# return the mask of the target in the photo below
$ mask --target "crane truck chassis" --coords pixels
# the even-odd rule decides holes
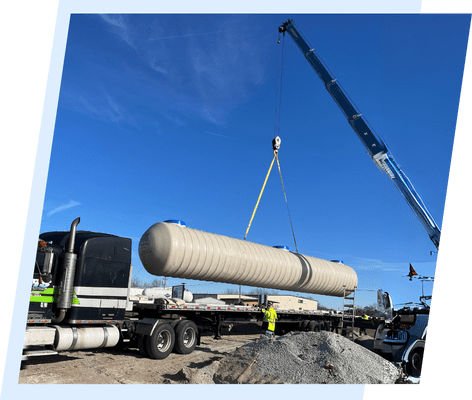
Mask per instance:
[[[142,355],[155,359],[164,359],[173,351],[182,354],[191,353],[199,343],[202,330],[213,330],[216,339],[220,338],[223,324],[229,322],[261,322],[263,317],[260,306],[219,305],[188,303],[176,297],[167,300],[157,299],[133,298],[130,294],[132,265],[131,260],[131,239],[103,233],[76,230],[81,218],[72,221],[70,231],[42,233],[39,238],[24,344],[23,359],[35,356],[56,354],[61,351],[104,348],[120,346],[137,347]],[[278,317],[275,333],[282,334],[292,330],[314,331],[325,330],[337,330],[342,316],[324,311],[277,309]]]
[[[374,339],[374,351],[386,358],[399,365],[403,370],[406,375],[417,378],[421,377],[421,372],[426,339],[429,317],[430,307],[424,300],[431,299],[431,296],[420,296],[420,303],[415,306],[406,306],[399,310],[395,311],[395,316],[378,325],[375,332]]]

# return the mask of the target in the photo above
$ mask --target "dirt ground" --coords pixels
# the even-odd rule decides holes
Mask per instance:
[[[252,329],[236,329],[223,335],[221,339],[217,340],[209,333],[202,335],[200,345],[191,354],[185,355],[171,353],[165,360],[154,360],[142,356],[136,348],[122,349],[108,349],[68,352],[62,352],[57,355],[33,358],[23,361],[19,376],[19,384],[163,384],[214,383],[211,377],[220,364],[221,359],[243,345],[259,338],[259,326]],[[367,347],[372,343],[370,336],[364,336],[359,343]]]
[[[119,349],[106,349],[85,351],[65,352],[51,356],[32,358],[22,362],[19,379],[19,384],[147,384],[156,384],[189,383],[196,371],[205,371],[205,367],[212,365],[242,345],[259,338],[259,333],[240,334],[236,332],[224,335],[218,341],[210,334],[202,335],[200,345],[191,354],[185,355],[171,353],[165,360],[154,360],[142,356],[137,349],[132,348],[123,350]],[[201,381],[193,383],[206,383],[204,377],[197,378]]]

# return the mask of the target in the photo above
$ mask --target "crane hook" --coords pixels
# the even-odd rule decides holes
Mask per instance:
[[[278,136],[276,136],[272,141],[273,151],[275,156],[277,154],[281,144],[281,138]]]

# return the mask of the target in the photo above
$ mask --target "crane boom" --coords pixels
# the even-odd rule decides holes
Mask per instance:
[[[326,89],[343,113],[350,125],[366,148],[373,161],[380,170],[385,171],[397,188],[404,197],[412,210],[425,228],[434,245],[438,248],[441,234],[440,230],[418,194],[409,180],[391,155],[385,142],[379,137],[375,133],[366,120],[353,103],[333,75],[324,64],[313,49],[302,36],[295,26],[293,20],[289,19],[279,27],[279,32],[285,34],[287,32],[302,52],[309,63],[323,82]]]

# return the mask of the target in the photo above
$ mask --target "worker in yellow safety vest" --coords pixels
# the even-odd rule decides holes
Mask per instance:
[[[365,314],[361,317],[362,321],[361,326],[360,325],[360,330],[359,334],[362,335],[366,334],[366,328],[363,322],[365,321],[369,321],[369,316],[366,314]]]
[[[261,310],[264,315],[263,330],[261,337],[267,336],[271,338],[275,337],[274,333],[275,329],[275,322],[277,318],[277,314],[273,307],[273,303],[272,302],[268,302],[268,308],[267,310],[263,308]],[[264,330],[265,327],[265,332]]]

